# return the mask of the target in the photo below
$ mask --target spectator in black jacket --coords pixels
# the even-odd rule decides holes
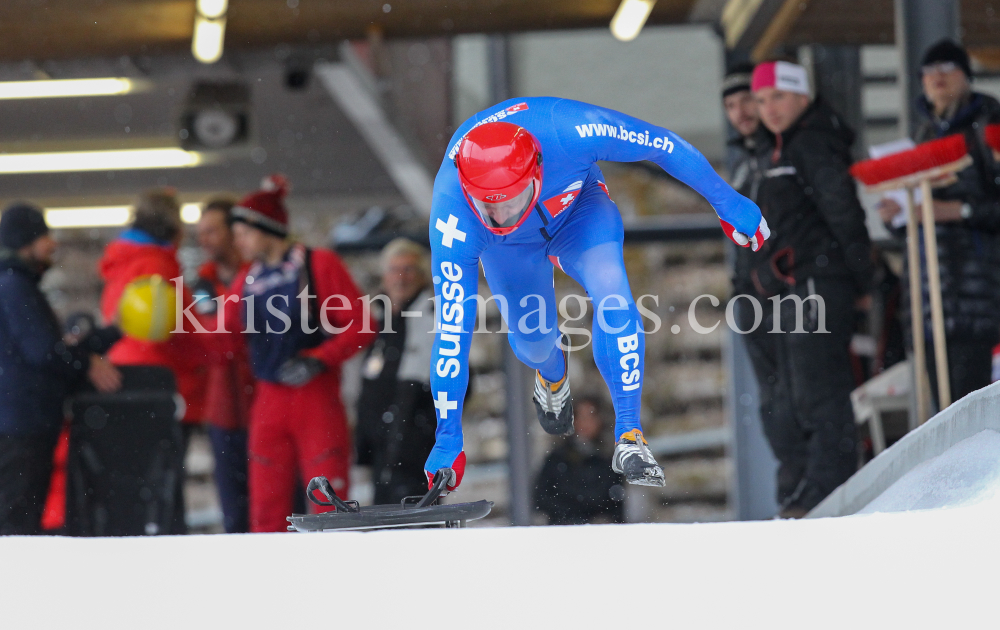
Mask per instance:
[[[436,419],[433,397],[430,390],[430,359],[434,338],[432,333],[434,320],[433,293],[430,287],[430,262],[427,250],[414,242],[401,238],[389,243],[382,252],[382,288],[391,303],[391,309],[380,318],[378,338],[368,350],[362,365],[362,385],[358,403],[358,424],[355,437],[357,464],[371,467],[372,479],[375,486],[374,504],[397,503],[405,497],[425,494],[427,486],[423,465],[435,442]]]
[[[773,233],[759,256],[755,257],[750,275],[759,295],[771,298],[774,310],[774,334],[780,396],[789,403],[790,415],[764,417],[765,431],[782,468],[781,497],[782,516],[802,516],[856,471],[855,427],[849,394],[855,385],[848,346],[853,333],[855,304],[866,298],[873,275],[870,240],[854,184],[848,172],[853,134],[838,114],[819,98],[811,99],[806,69],[796,64],[780,61],[761,64],[754,70],[753,89],[762,122],[775,136],[775,145],[769,157],[757,201]]]
[[[986,125],[1000,122],[1000,103],[992,97],[972,91],[970,61],[965,50],[950,40],[944,40],[929,48],[922,61],[923,96],[916,105],[925,118],[914,139],[919,142],[961,133],[965,136],[973,164],[957,174],[957,182],[934,190],[934,211],[941,279],[941,287],[952,399],[956,400],[991,383],[991,349],[1000,339],[1000,183],[997,179],[997,164],[985,142],[983,132]],[[927,367],[931,380],[931,394],[937,398],[936,368],[932,339],[928,281],[925,268],[922,274],[925,335],[928,344]],[[897,202],[885,198],[879,205],[880,217],[889,225],[903,211]],[[902,321],[910,322],[909,300],[903,300]],[[893,229],[898,236],[905,235],[905,226]],[[904,268],[904,282],[909,283],[909,266]],[[906,325],[909,344],[912,333]]]
[[[120,387],[121,377],[116,368],[83,346],[66,345],[61,337],[61,328],[39,285],[42,275],[51,265],[56,243],[50,235],[42,213],[37,207],[19,202],[7,208],[0,218],[0,535],[35,534],[40,533],[41,519],[52,470],[53,453],[63,421],[63,402],[68,392],[88,379],[101,391],[110,392]]]
[[[796,444],[800,432],[792,414],[786,385],[779,380],[782,375],[778,368],[778,349],[776,336],[768,333],[773,324],[771,309],[763,309],[761,321],[755,326],[756,309],[748,297],[740,297],[736,303],[737,324],[743,336],[758,386],[759,407],[762,423],[776,452],[784,445]],[[732,162],[732,186],[741,194],[758,203],[759,191],[774,148],[774,136],[761,124],[751,89],[753,64],[737,64],[724,77],[722,97],[727,118],[737,134],[730,142]],[[760,294],[753,282],[751,273],[760,258],[757,252],[733,245],[733,296],[748,296],[766,305],[768,296]],[[795,490],[802,477],[801,465],[791,453],[778,455],[777,496],[779,504],[785,501]],[[783,432],[791,432],[791,436],[783,436]]]
[[[624,522],[624,512],[622,478],[607,468],[607,445],[614,440],[605,439],[607,427],[602,411],[602,404],[598,398],[582,397],[574,400],[575,434],[567,437],[548,455],[535,483],[535,503],[538,510],[546,514],[551,525],[565,525],[591,523],[599,520],[618,523]]]

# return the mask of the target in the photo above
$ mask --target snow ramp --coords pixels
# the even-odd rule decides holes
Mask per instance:
[[[888,495],[873,507],[877,510],[916,509],[927,507],[959,506],[987,498],[997,480],[995,467],[1000,465],[994,458],[1000,454],[1000,382],[969,394],[906,435],[867,464],[812,511],[806,518],[841,516],[859,513],[883,495]],[[905,482],[895,487],[905,477]]]

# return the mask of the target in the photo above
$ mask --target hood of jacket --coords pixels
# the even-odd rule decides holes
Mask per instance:
[[[769,147],[774,145],[774,136],[762,123],[758,125],[757,130],[748,136],[744,136],[737,134],[726,142],[728,146],[745,151],[751,154],[756,154]]]
[[[817,96],[801,116],[786,130],[776,136],[776,142],[779,148],[790,144],[799,136],[805,134],[821,134],[834,141],[844,152],[848,153],[856,138],[856,134],[847,124],[841,115],[831,108],[822,97]]]
[[[98,265],[100,274],[105,283],[101,301],[101,310],[107,321],[112,321],[122,292],[127,284],[138,277],[153,275],[159,275],[168,281],[182,274],[176,259],[176,251],[172,246],[153,242],[145,242],[140,238],[130,238],[129,233],[135,230],[130,230],[108,245]]]
[[[983,113],[984,108],[997,109],[997,101],[991,97],[977,92],[971,92],[967,101],[957,109],[950,118],[944,119],[937,117],[933,112],[933,107],[925,96],[919,96],[916,105],[918,111],[924,119],[924,124],[932,128],[936,137],[942,137],[968,127]]]

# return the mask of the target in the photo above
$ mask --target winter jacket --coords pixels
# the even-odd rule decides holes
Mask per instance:
[[[254,392],[254,379],[246,349],[242,343],[223,350],[213,346],[210,351],[205,400],[205,420],[222,430],[247,429]],[[199,279],[193,290],[194,297],[199,300],[194,309],[205,318],[215,319],[218,308],[217,297],[241,296],[220,280],[217,263],[209,261],[199,269]],[[245,264],[236,273],[237,277],[246,274],[250,264]]]
[[[957,133],[965,134],[973,164],[959,173],[957,181],[951,185],[933,190],[934,199],[963,201],[971,206],[971,215],[961,221],[935,224],[937,238],[946,338],[970,342],[980,341],[985,345],[994,345],[1000,338],[1000,216],[1000,173],[983,138],[983,129],[988,124],[1000,122],[1000,103],[992,97],[974,92],[967,103],[948,121],[935,118],[923,97],[917,106],[926,118],[914,137],[917,143]],[[931,325],[928,279],[925,260],[922,264],[923,304],[926,336],[931,337]],[[902,300],[901,316],[906,323],[910,319],[909,300]],[[909,286],[909,264],[904,269],[904,286]],[[894,231],[901,237],[906,234],[903,228]]]
[[[763,125],[759,125],[758,130],[752,135],[746,137],[740,136],[730,141],[728,145],[732,148],[734,160],[731,165],[731,186],[742,195],[757,202],[760,187],[774,144],[774,138]],[[753,295],[757,293],[751,277],[751,271],[755,263],[759,261],[760,255],[747,248],[734,246],[735,255],[732,281],[734,295],[743,294]]]
[[[89,365],[89,352],[84,348],[65,345],[62,340],[61,328],[46,298],[39,287],[41,276],[10,251],[0,252],[0,436],[15,436],[50,435],[54,440],[63,422],[63,405],[65,397],[76,387],[83,384]]]
[[[185,400],[186,408],[184,422],[198,422],[204,420],[204,400],[208,358],[207,344],[209,335],[195,334],[192,326],[185,320],[183,333],[172,334],[163,342],[146,341],[126,336],[112,347],[108,355],[111,362],[120,365],[157,365],[170,368],[174,372],[179,392]],[[107,323],[116,321],[119,302],[126,286],[138,277],[158,275],[169,281],[182,275],[173,246],[154,242],[151,237],[137,230],[128,230],[108,245],[99,264],[100,274],[105,283],[101,299],[101,312]],[[190,291],[185,289],[181,304],[186,307],[193,301]]]
[[[751,276],[761,296],[774,296],[811,277],[838,277],[852,282],[858,294],[869,291],[873,270],[870,241],[865,222],[865,213],[857,197],[855,183],[847,171],[852,161],[850,149],[855,137],[839,115],[818,97],[790,128],[777,136],[758,195],[757,201],[772,232],[762,252],[764,256],[756,256]]]
[[[247,346],[255,379],[277,383],[277,371],[285,361],[300,355],[319,359],[329,371],[339,373],[340,365],[375,339],[376,329],[360,298],[361,294],[339,257],[333,251],[308,248],[300,244],[292,245],[279,265],[271,267],[257,261],[235,280],[232,290],[244,296],[238,306],[228,303],[226,313],[227,331],[241,330],[239,337]],[[304,308],[298,296],[307,288],[309,297]],[[328,332],[323,320],[335,332]]]
[[[385,331],[381,322],[377,339],[367,352],[362,367],[362,385],[357,407],[357,426],[355,440],[358,465],[371,466],[375,492],[375,504],[398,503],[403,497],[424,494],[427,482],[423,466],[435,442],[436,419],[433,395],[430,390],[430,358],[434,341],[433,292],[424,291],[402,307],[401,311],[420,312],[422,317],[404,317],[400,314],[387,313],[392,332]]]

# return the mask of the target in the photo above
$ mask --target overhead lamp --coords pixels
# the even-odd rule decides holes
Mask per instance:
[[[248,86],[239,82],[218,82],[198,81],[192,87],[186,99],[182,113],[178,133],[182,148],[189,150],[209,149],[218,150],[247,141],[249,127],[250,91]]]
[[[46,223],[50,229],[64,229],[98,227],[119,227],[127,225],[132,219],[132,207],[127,205],[117,206],[68,207],[49,208],[45,212]],[[197,223],[201,215],[201,206],[196,203],[188,203],[181,206],[181,218],[184,223],[191,224]]]
[[[48,227],[53,229],[66,228],[104,227],[125,226],[131,218],[131,210],[129,206],[116,206],[112,207],[79,207],[53,208],[45,210],[45,220]]]
[[[129,93],[136,89],[136,82],[126,78],[94,78],[92,79],[75,79],[20,81],[0,82],[0,99],[32,99],[120,95]]]
[[[197,5],[197,13],[207,19],[213,20],[225,17],[228,9],[228,0],[198,0]]]
[[[190,203],[181,205],[181,218],[184,223],[191,224],[195,224],[200,220],[202,213],[202,208],[200,204],[194,203]]]
[[[61,172],[185,168],[199,166],[204,160],[202,154],[177,148],[155,148],[149,149],[36,153],[0,154],[0,174],[46,173]]]
[[[228,0],[198,0],[197,5],[192,42],[192,53],[197,60],[206,64],[216,63],[221,57],[223,50]]]
[[[625,42],[633,40],[637,37],[646,21],[654,5],[657,0],[623,0],[612,19],[610,25],[611,32],[616,39]]]

